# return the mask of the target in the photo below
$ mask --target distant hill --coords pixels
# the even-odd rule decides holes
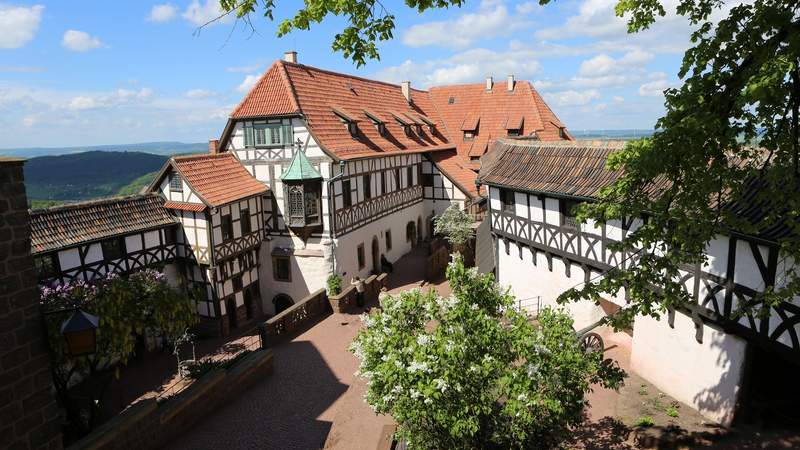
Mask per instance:
[[[168,156],[137,152],[117,152],[90,151],[86,152],[56,156],[35,157],[28,160],[24,166],[26,188],[29,199],[65,202],[85,200],[94,198],[118,195],[121,190],[132,193],[149,183],[147,176],[151,179],[167,160]]]
[[[27,148],[18,148],[0,149],[0,155],[4,155],[31,158],[42,156],[50,156],[79,153],[91,151],[116,152],[141,152],[162,155],[169,155],[191,153],[205,152],[209,149],[207,143],[156,142],[155,142],[150,142],[146,143],[109,145],[69,147]]]
[[[609,130],[577,130],[569,129],[570,134],[576,139],[605,140],[632,140],[652,136],[655,130],[637,129]]]

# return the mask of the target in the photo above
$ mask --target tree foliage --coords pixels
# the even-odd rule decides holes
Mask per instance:
[[[88,374],[119,364],[125,364],[134,353],[138,336],[163,337],[169,340],[176,339],[197,320],[193,302],[186,294],[171,287],[162,273],[148,269],[122,277],[110,272],[104,279],[90,283],[79,280],[53,287],[41,288],[40,302],[44,315],[55,384],[60,394],[64,395],[77,374]],[[99,327],[97,334],[96,354],[72,358],[67,352],[64,338],[60,330],[61,324],[70,317],[75,307],[99,317]]]
[[[360,374],[368,380],[367,402],[379,413],[390,414],[399,425],[398,432],[411,448],[433,449],[554,448],[567,436],[570,426],[581,421],[585,395],[593,382],[612,388],[620,387],[624,373],[610,361],[603,362],[601,353],[583,353],[572,328],[572,320],[563,312],[547,309],[541,313],[538,326],[532,325],[525,315],[512,309],[513,297],[498,287],[491,275],[480,275],[473,269],[465,269],[460,256],[446,269],[453,296],[444,299],[433,292],[408,291],[383,300],[383,311],[361,317],[365,325],[350,348],[361,361]]]
[[[367,59],[380,59],[377,43],[392,39],[395,26],[395,17],[380,0],[305,0],[303,4],[292,17],[281,20],[278,26],[277,36],[281,37],[295,30],[308,30],[315,24],[319,24],[328,16],[344,17],[348,24],[333,39],[332,50],[342,53],[345,58],[349,58],[359,66],[364,65]],[[258,12],[271,21],[274,20],[275,0],[220,0],[221,8],[227,13],[234,14],[252,26],[251,15]],[[461,7],[465,0],[405,0],[405,6],[421,13],[429,9],[454,6]]]
[[[600,202],[583,206],[580,217],[604,220],[646,216],[646,223],[628,235],[621,248],[641,252],[641,261],[630,268],[613,270],[608,276],[564,295],[562,299],[597,298],[603,291],[615,293],[626,287],[631,301],[628,309],[616,318],[618,326],[626,325],[637,314],[657,314],[666,308],[685,305],[693,300],[679,283],[679,269],[708,261],[704,250],[715,236],[742,233],[758,236],[769,230],[786,227],[778,240],[785,269],[791,270],[800,256],[800,237],[797,222],[800,205],[798,154],[800,147],[798,120],[800,105],[800,2],[793,0],[757,0],[745,3],[710,0],[681,0],[675,12],[688,18],[696,29],[692,36],[693,47],[685,53],[679,75],[684,85],[665,91],[666,115],[659,120],[652,138],[632,142],[609,159],[609,169],[624,169],[624,174],[615,184],[602,192]],[[752,302],[739,304],[737,314],[768,314],[770,307],[800,294],[800,281],[794,272],[775,286],[765,286],[766,293]],[[624,0],[617,3],[616,14],[629,16],[629,29],[633,32],[644,29],[666,13],[659,0]],[[760,210],[764,216],[752,218],[742,212]],[[711,14],[723,15],[728,14],[716,23]]]
[[[454,202],[439,216],[434,219],[434,231],[436,234],[443,235],[448,242],[455,247],[461,247],[469,243],[470,239],[474,236],[474,232],[472,228],[473,222],[472,218]]]

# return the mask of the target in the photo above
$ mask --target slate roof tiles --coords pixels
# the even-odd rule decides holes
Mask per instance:
[[[32,252],[35,254],[57,250],[121,235],[159,228],[177,224],[176,220],[163,206],[164,200],[157,194],[146,194],[124,197],[110,198],[30,211],[31,223],[31,240]]]

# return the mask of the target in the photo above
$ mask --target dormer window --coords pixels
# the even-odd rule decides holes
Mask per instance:
[[[463,132],[463,141],[473,141],[478,134],[479,125],[480,117],[475,115],[468,115],[464,120],[462,124],[461,129]]]
[[[401,125],[403,129],[405,134],[411,136],[411,128],[412,124],[409,119],[401,114],[397,113],[392,113],[392,115],[397,122]]]
[[[247,122],[244,127],[244,133],[245,147],[278,147],[292,143],[293,135],[293,130],[291,124],[284,124],[278,120],[267,121]]]
[[[512,115],[507,118],[505,127],[507,132],[507,136],[522,136],[523,120],[524,120],[522,115]]]
[[[559,137],[562,139],[567,139],[567,136],[565,127],[559,127]]]
[[[378,115],[368,110],[364,110],[365,114],[372,122],[379,134],[382,136],[386,133],[385,123]]]
[[[435,123],[425,116],[420,115],[419,117],[423,123],[427,126],[429,132],[432,134],[435,132]]]
[[[448,99],[448,104],[454,104],[455,102],[455,98],[451,96]]]
[[[332,110],[334,113],[342,122],[346,127],[351,137],[357,137],[358,131],[358,127],[357,122],[352,116],[342,109],[333,107]]]

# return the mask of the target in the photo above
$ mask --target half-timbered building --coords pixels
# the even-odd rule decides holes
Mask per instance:
[[[544,105],[529,83],[510,80],[506,87],[480,84],[439,88],[436,92],[413,89],[408,82],[396,85],[328,71],[297,63],[296,53],[288,52],[285,59],[275,62],[234,110],[219,140],[210,142],[215,151],[234,155],[253,177],[271,188],[270,202],[264,206],[264,223],[269,242],[261,247],[261,261],[265,268],[261,280],[265,312],[274,313],[311,291],[324,287],[326,278],[334,272],[348,279],[380,271],[382,257],[392,262],[432,235],[433,218],[454,202],[466,209],[480,209],[482,200],[475,185],[477,164],[468,157],[472,145],[461,145],[477,139],[485,147],[493,139],[508,133],[532,135],[543,132],[548,138],[561,123]],[[462,122],[483,123],[463,134]],[[506,117],[501,108],[513,106],[512,117]],[[565,131],[555,138],[569,139]]]
[[[208,154],[173,157],[167,162],[148,189],[161,195],[165,200],[164,207],[172,213],[181,226],[177,240],[180,245],[179,255],[197,262],[186,273],[188,288],[198,294],[198,313],[208,328],[215,329],[224,334],[253,318],[261,315],[261,292],[259,284],[260,248],[265,237],[264,206],[269,203],[268,188],[253,178],[231,154]]]
[[[680,281],[695,301],[689,308],[666,315],[659,320],[649,317],[637,317],[632,332],[631,368],[670,395],[692,406],[715,421],[729,424],[736,414],[768,405],[777,398],[797,401],[799,392],[790,374],[797,373],[800,360],[800,302],[776,304],[764,318],[750,312],[742,317],[734,316],[737,306],[780,284],[793,265],[780,255],[776,241],[782,229],[778,227],[760,236],[735,235],[718,237],[707,244],[707,263],[684,268]],[[541,142],[509,139],[496,142],[491,161],[484,164],[479,181],[488,187],[490,222],[498,281],[510,287],[523,307],[555,305],[558,294],[604,274],[612,268],[629,267],[638,261],[638,252],[613,252],[609,244],[622,240],[641,223],[641,219],[611,220],[604,223],[578,223],[573,215],[573,206],[580,202],[595,201],[600,189],[612,183],[620,173],[604,169],[608,156],[623,145],[618,142]],[[624,294],[604,298],[597,305],[589,301],[567,305],[579,328],[625,306]],[[743,208],[744,213],[758,210]]]
[[[90,281],[105,277],[109,273],[124,274],[147,267],[163,267],[168,278],[173,283],[177,283],[181,269],[178,263],[177,231],[179,224],[164,206],[164,200],[155,194],[97,200],[31,211],[31,247],[40,284],[62,284],[77,280]]]

